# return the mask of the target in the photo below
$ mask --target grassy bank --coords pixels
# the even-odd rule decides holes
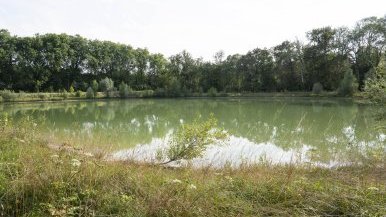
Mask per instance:
[[[46,143],[39,133],[34,122],[27,119],[17,124],[2,117],[0,124],[0,216],[205,216],[386,216],[386,169],[384,160],[369,163],[365,166],[351,166],[332,169],[289,165],[278,166],[265,164],[243,167],[237,169],[227,168],[214,170],[209,168],[194,169],[190,168],[172,168],[128,162],[118,162],[104,161],[101,155],[90,157],[64,149],[54,150],[47,147]]]
[[[155,91],[151,90],[144,90],[142,91],[132,91],[128,93],[125,97],[120,96],[119,91],[112,91],[107,93],[103,92],[97,92],[94,97],[87,96],[87,93],[79,91],[70,93],[71,92],[36,93],[32,93],[5,91],[0,91],[0,102],[23,102],[46,101],[62,101],[85,100],[115,99],[120,98],[166,98],[189,97],[320,97],[324,98],[329,97],[338,97],[337,92],[324,92],[319,94],[315,94],[311,92],[266,92],[252,93],[248,92],[240,93],[227,93],[223,92],[209,93],[183,93],[171,95],[168,95],[162,92]],[[357,93],[353,98],[358,99],[366,99],[361,93]]]

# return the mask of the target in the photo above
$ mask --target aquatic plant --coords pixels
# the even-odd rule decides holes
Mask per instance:
[[[190,160],[194,158],[202,156],[203,153],[210,144],[217,140],[222,140],[226,138],[227,134],[222,130],[217,128],[217,120],[215,119],[213,114],[211,114],[208,120],[202,122],[200,117],[195,119],[193,123],[189,124],[183,124],[180,129],[176,132],[171,140],[168,145],[167,149],[162,149],[158,151],[158,159],[165,159],[165,154],[168,159],[160,164],[167,164],[171,162],[182,160]]]

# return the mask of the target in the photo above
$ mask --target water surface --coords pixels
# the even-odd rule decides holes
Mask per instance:
[[[208,149],[202,158],[192,161],[196,164],[209,164],[217,166],[226,164],[237,165],[247,162],[267,161],[277,163],[285,163],[297,161],[312,162],[329,165],[354,161],[359,154],[363,154],[370,149],[384,150],[385,144],[385,133],[375,129],[380,123],[375,121],[373,114],[384,108],[358,104],[349,100],[335,99],[291,98],[217,98],[215,99],[146,99],[70,102],[18,104],[8,104],[0,105],[0,111],[17,118],[26,115],[36,118],[45,119],[42,129],[52,141],[67,141],[80,146],[97,148],[110,151],[117,158],[131,158],[139,160],[152,160],[157,149],[166,145],[171,134],[183,123],[189,123],[199,116],[204,119],[213,113],[218,120],[219,126],[226,130],[230,135],[228,139],[220,145],[215,144]]]

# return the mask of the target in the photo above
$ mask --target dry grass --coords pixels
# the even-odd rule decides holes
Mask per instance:
[[[49,149],[33,129],[29,120],[17,126],[3,120],[0,125],[0,216],[204,216],[386,216],[386,177],[385,164],[378,162],[376,166],[359,166],[334,169],[326,169],[309,166],[294,166],[254,165],[237,169],[225,168],[216,170],[209,168],[194,169],[190,168],[170,168],[126,162],[108,162],[96,157],[89,157],[66,151]]]

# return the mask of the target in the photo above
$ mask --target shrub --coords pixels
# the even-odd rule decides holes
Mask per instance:
[[[19,91],[18,96],[18,97],[22,99],[26,97],[26,93],[23,91]]]
[[[213,87],[211,87],[208,91],[208,95],[212,97],[218,96],[217,95],[217,89]]]
[[[48,95],[44,93],[39,93],[38,96],[40,100],[45,100],[49,99],[49,95]]]
[[[86,92],[86,98],[90,99],[95,97],[94,91],[92,87],[88,87],[87,91]]]
[[[150,97],[154,96],[154,91],[152,90],[144,90],[143,93],[143,95],[141,96],[146,97]]]
[[[211,113],[210,118],[204,122],[200,121],[200,118],[195,119],[192,124],[185,124],[178,130],[169,143],[169,147],[164,150],[159,150],[156,157],[160,160],[164,160],[166,155],[167,160],[161,164],[166,164],[174,161],[183,160],[190,160],[197,157],[201,156],[208,146],[216,140],[222,140],[226,138],[227,134],[223,131],[217,128],[217,121]]]
[[[54,90],[53,86],[49,86],[48,91],[49,92],[51,93],[55,91]]]
[[[199,87],[198,94],[198,96],[202,96],[204,92],[203,88],[201,87]]]
[[[71,85],[69,89],[69,91],[70,93],[74,93],[75,91],[73,85]]]
[[[109,98],[111,98],[116,97],[116,93],[117,91],[113,89],[114,90],[109,90],[105,92],[105,96]]]
[[[88,87],[88,83],[83,81],[84,82],[81,82],[80,86],[79,84],[79,89],[83,92],[85,92],[86,91]]]
[[[0,91],[0,96],[2,96],[3,100],[8,102],[11,101],[15,101],[13,100],[17,99],[17,94],[10,90],[2,90],[4,91]]]
[[[182,89],[181,87],[181,92],[183,96],[188,97],[186,96],[191,96],[192,95],[192,91],[189,89],[185,87],[183,87]]]
[[[166,95],[169,96],[181,96],[181,85],[179,81],[175,78],[172,78],[170,81],[170,82],[166,89]]]
[[[91,84],[90,85],[90,86],[94,92],[94,93],[98,93],[97,92],[99,88],[99,85],[97,81],[95,80],[93,80]]]
[[[323,91],[323,85],[320,83],[318,82],[313,84],[312,92],[315,94],[321,94]]]
[[[352,96],[358,86],[355,78],[353,74],[351,69],[348,69],[345,73],[343,78],[338,89],[338,94],[341,96]]]
[[[380,62],[376,69],[371,71],[365,82],[365,86],[364,90],[367,97],[376,102],[386,102],[386,62],[385,57],[383,57]]]
[[[67,99],[69,95],[67,91],[65,90],[63,90],[62,94],[61,92],[61,96],[63,99]]]
[[[222,97],[226,97],[230,95],[229,94],[223,91],[219,93],[218,96]]]
[[[112,79],[105,77],[107,78],[102,79],[99,83],[99,88],[102,89],[100,90],[105,92],[112,91],[114,87],[114,83]]]
[[[165,89],[163,88],[158,88],[154,91],[154,95],[158,97],[165,97],[167,95]]]
[[[81,97],[82,95],[82,91],[78,90],[75,95],[77,97]]]
[[[120,97],[124,98],[128,97],[130,92],[132,91],[131,89],[126,83],[122,82],[119,86],[119,93]]]

